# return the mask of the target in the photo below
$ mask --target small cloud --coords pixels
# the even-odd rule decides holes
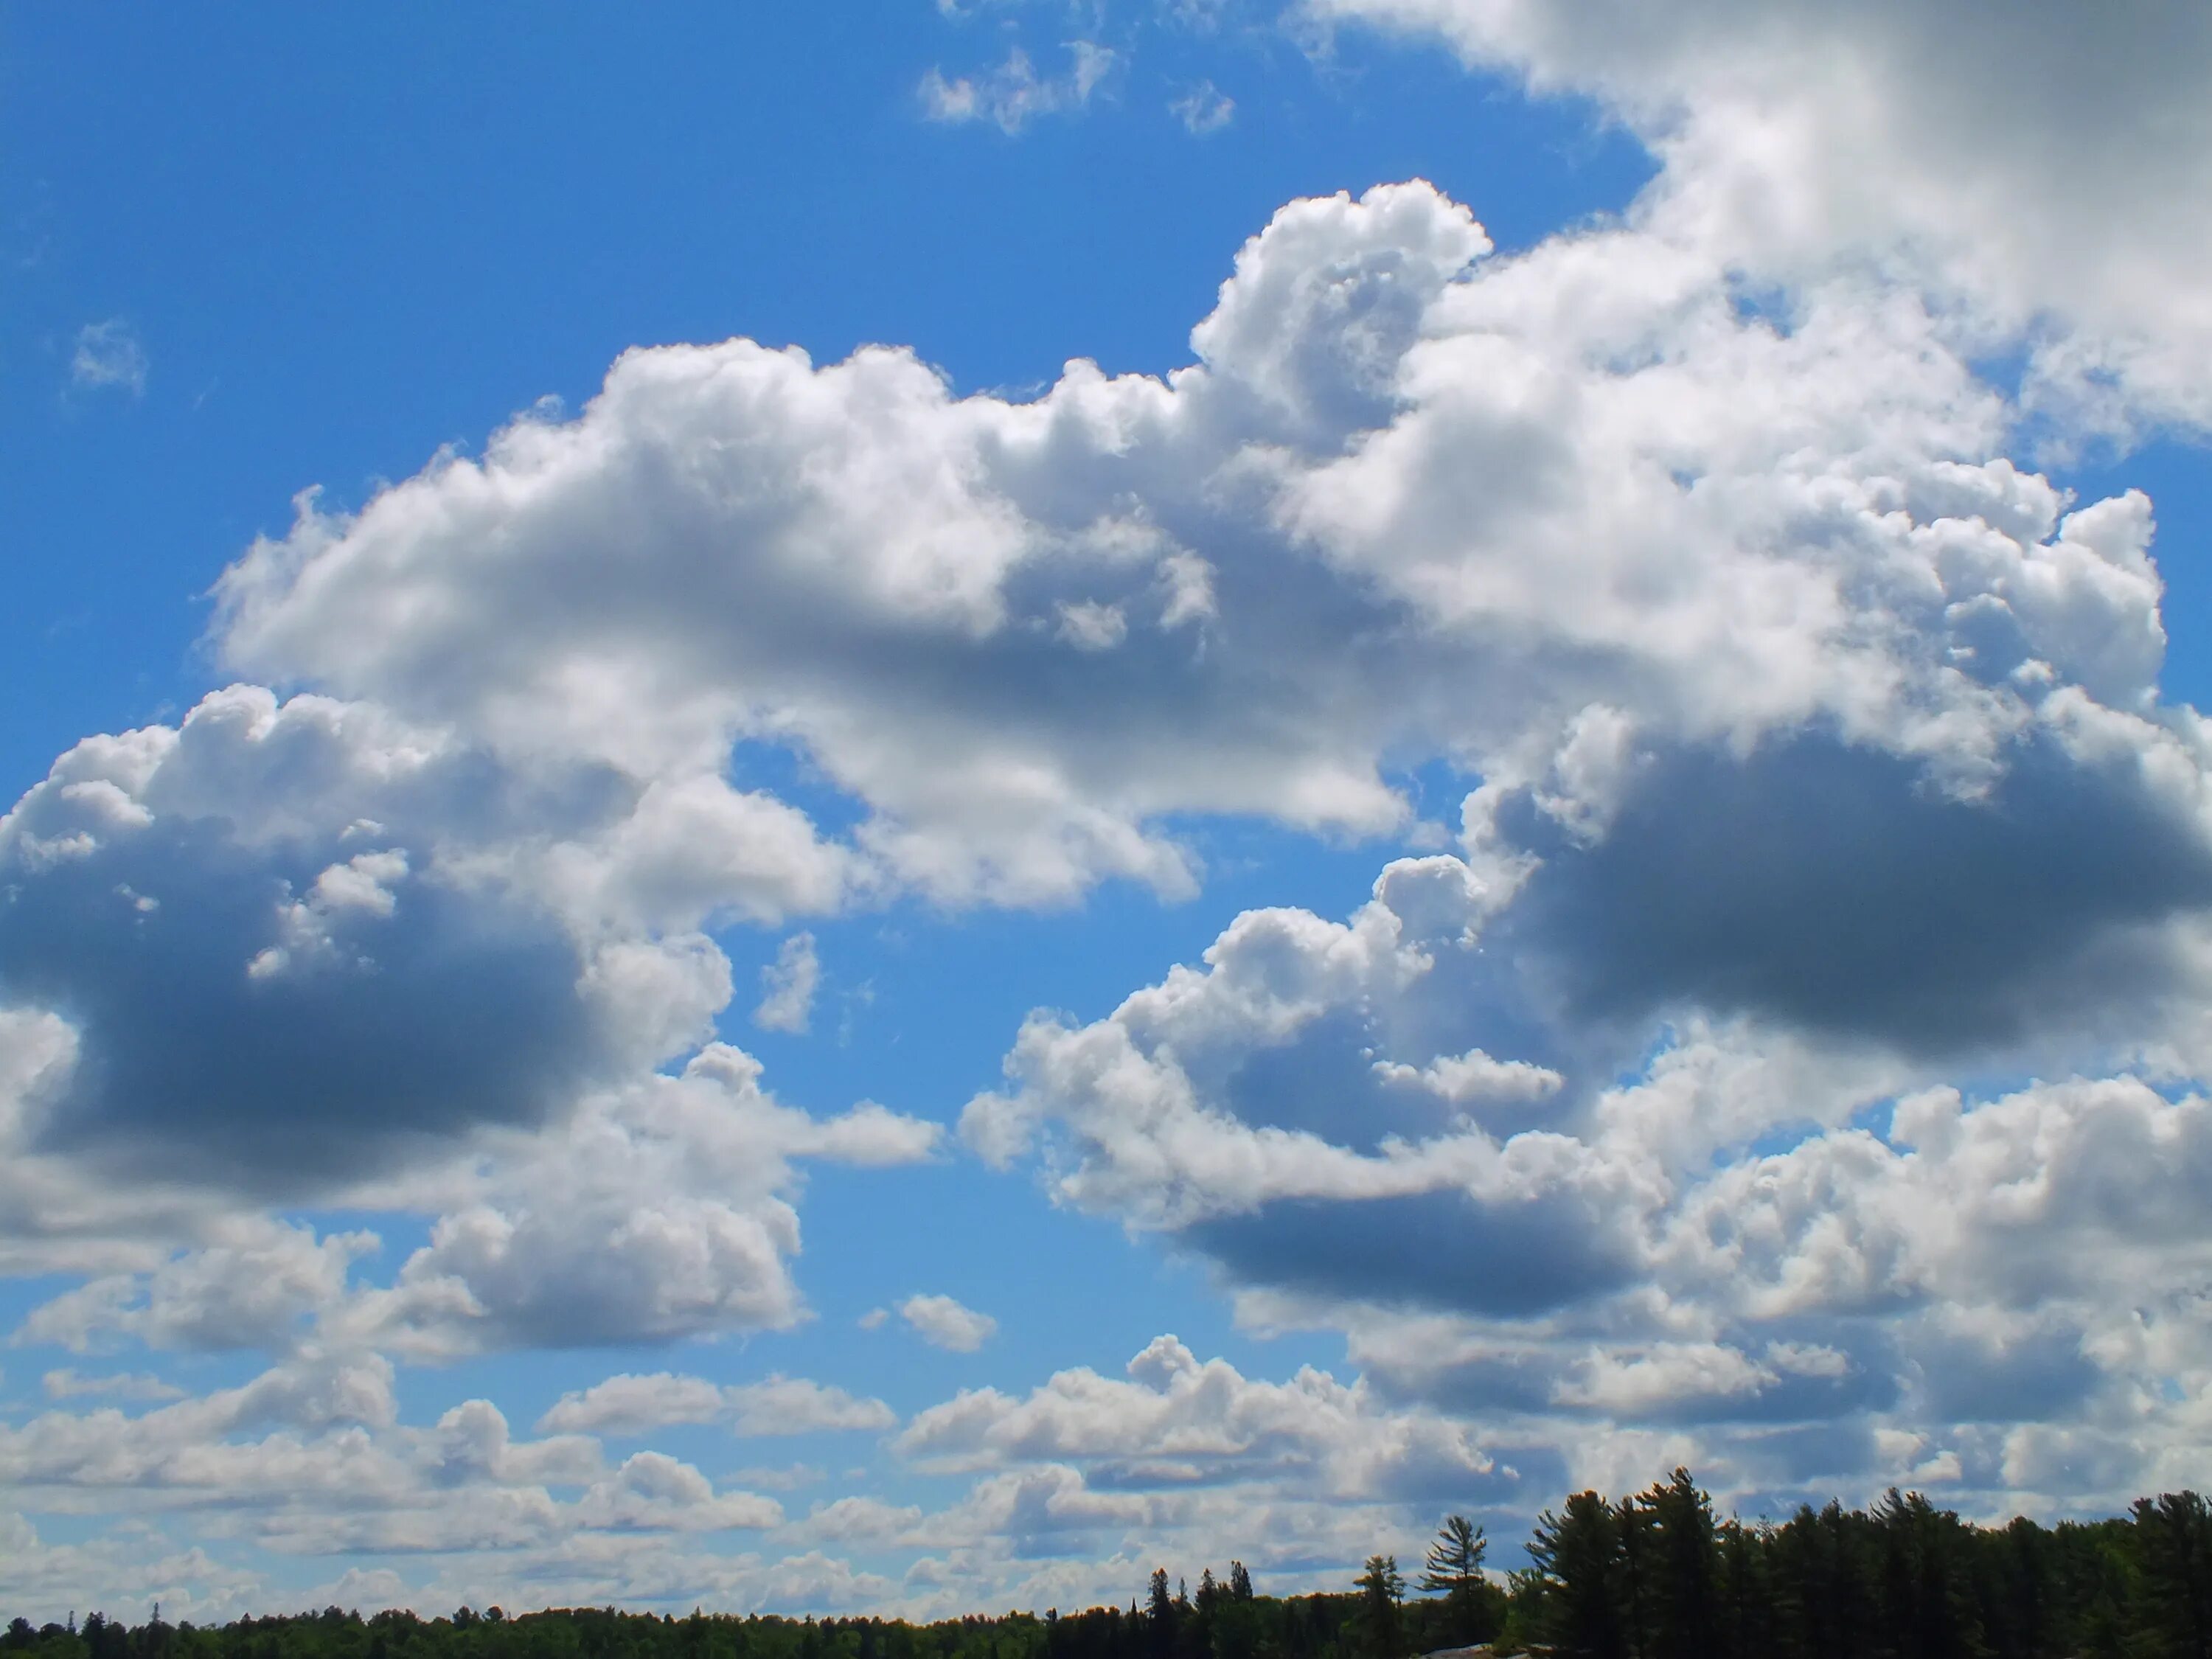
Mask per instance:
[[[143,395],[149,364],[145,350],[126,319],[116,318],[87,325],[77,332],[70,371],[72,386],[89,390],[118,388],[134,398]]]
[[[947,1295],[915,1295],[899,1305],[898,1312],[914,1331],[932,1345],[957,1352],[973,1352],[995,1334],[999,1325],[994,1318],[969,1308]]]
[[[1063,603],[1059,606],[1060,622],[1057,636],[1079,649],[1092,652],[1113,648],[1121,643],[1127,634],[1127,617],[1118,607],[1093,601]]]
[[[784,941],[775,961],[762,970],[764,995],[753,1013],[754,1023],[762,1028],[803,1035],[808,1029],[821,972],[813,935],[802,932]]]
[[[1194,85],[1170,103],[1169,108],[1192,135],[1206,136],[1226,127],[1234,118],[1235,100],[1219,90],[1209,79]]]
[[[1040,77],[1028,53],[1016,46],[1001,65],[984,76],[948,78],[934,66],[924,75],[918,88],[927,118],[950,125],[987,120],[1012,137],[1040,115],[1081,111],[1119,60],[1113,48],[1079,40],[1067,45],[1072,61],[1068,74],[1057,77]]]
[[[889,1316],[887,1309],[877,1307],[860,1316],[856,1323],[860,1329],[872,1331],[881,1328]]]

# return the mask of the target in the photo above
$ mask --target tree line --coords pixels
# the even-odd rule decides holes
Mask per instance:
[[[1486,1643],[1497,1652],[1587,1659],[2212,1659],[2212,1506],[2193,1491],[2139,1499],[2125,1516],[2045,1527],[2026,1518],[1988,1528],[1894,1488],[1867,1510],[1803,1507],[1784,1522],[1722,1519],[1686,1469],[1644,1491],[1614,1500],[1585,1491],[1539,1517],[1527,1547],[1528,1565],[1498,1575],[1489,1569],[1485,1531],[1460,1516],[1448,1516],[1410,1585],[1392,1554],[1372,1555],[1347,1593],[1260,1595],[1241,1562],[1192,1586],[1160,1568],[1127,1606],[934,1621],[695,1613],[686,1618],[584,1607],[510,1616],[496,1607],[425,1620],[410,1612],[307,1613],[203,1626],[89,1617],[35,1626],[19,1616],[0,1633],[0,1654],[37,1659],[1389,1659]]]

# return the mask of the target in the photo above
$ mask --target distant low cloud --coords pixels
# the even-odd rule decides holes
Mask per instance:
[[[117,389],[134,398],[143,395],[150,365],[145,349],[128,321],[119,317],[85,325],[77,333],[69,368],[72,386],[87,390]]]
[[[945,1295],[915,1295],[899,1304],[898,1311],[912,1329],[931,1345],[957,1352],[974,1352],[997,1333],[997,1321]]]
[[[1114,49],[1087,40],[1069,42],[1070,70],[1064,76],[1040,76],[1028,53],[1017,46],[998,68],[981,76],[948,78],[935,66],[924,74],[919,90],[927,118],[950,125],[986,120],[1012,137],[1039,116],[1078,112],[1084,108],[1119,60]]]
[[[538,1421],[540,1432],[636,1435],[672,1425],[720,1423],[734,1435],[751,1437],[782,1436],[823,1431],[879,1430],[894,1426],[897,1417],[881,1400],[855,1397],[843,1389],[805,1379],[774,1376],[750,1385],[720,1385],[698,1376],[659,1373],[615,1376],[586,1390],[564,1395]]]
[[[754,1023],[764,1029],[803,1035],[808,1029],[821,971],[812,933],[802,932],[785,940],[774,963],[762,969],[763,996],[753,1012]]]

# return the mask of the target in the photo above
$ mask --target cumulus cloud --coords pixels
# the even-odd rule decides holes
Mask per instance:
[[[659,1075],[586,1101],[558,1136],[520,1137],[481,1170],[453,1181],[428,1244],[408,1257],[389,1286],[364,1288],[331,1312],[330,1325],[348,1337],[431,1359],[493,1347],[662,1342],[726,1331],[790,1327],[805,1310],[789,1266],[799,1246],[799,1218],[790,1200],[795,1161],[812,1157],[881,1168],[927,1158],[939,1140],[939,1127],[868,1104],[823,1119],[782,1104],[760,1085],[759,1062],[727,1045],[708,1044],[675,1076]]]
[[[319,1237],[312,1229],[249,1218],[227,1222],[219,1230],[220,1241],[175,1255],[149,1273],[97,1278],[33,1310],[12,1340],[55,1344],[81,1353],[125,1336],[155,1348],[287,1350],[309,1334],[312,1316],[341,1298],[353,1261],[379,1248],[375,1235],[360,1231]],[[78,1379],[73,1392],[95,1392],[90,1382]]]
[[[938,1131],[873,1106],[823,1119],[775,1103],[737,1049],[696,1046],[731,994],[729,963],[699,928],[731,910],[836,902],[839,860],[791,807],[709,780],[638,787],[592,764],[494,756],[442,727],[414,725],[376,706],[240,687],[210,695],[179,723],[82,742],[0,822],[0,1245],[30,1263],[102,1265],[107,1271],[34,1311],[23,1334],[81,1350],[125,1335],[159,1346],[286,1348],[326,1319],[427,1356],[520,1341],[613,1341],[790,1323],[802,1310],[787,1262],[799,1244],[792,1161],[812,1157],[878,1164],[926,1157]],[[391,1285],[356,1293],[348,1269],[375,1238],[236,1219],[239,1200],[316,1199],[428,1212],[439,1219]],[[689,1052],[678,1076],[655,1068]]]
[[[1347,1385],[1309,1367],[1284,1384],[1248,1378],[1223,1359],[1201,1362],[1177,1338],[1164,1334],[1131,1359],[1121,1379],[1083,1368],[1063,1370],[1024,1397],[978,1389],[917,1414],[894,1443],[902,1454],[931,1468],[955,1470],[1005,1468],[1026,1464],[1078,1464],[1093,1487],[1126,1491],[1273,1480],[1289,1469],[1340,1498],[1362,1498],[1402,1494],[1419,1480],[1504,1490],[1516,1480],[1480,1450],[1466,1430],[1430,1413],[1391,1410],[1362,1384]]]
[[[1504,910],[1485,917],[1480,884],[1459,859],[1399,862],[1347,925],[1281,910],[1241,917],[1207,953],[1204,971],[1180,969],[1089,1027],[1034,1018],[1007,1060],[1014,1089],[972,1102],[962,1129],[989,1157],[1036,1156],[1058,1198],[1169,1236],[1217,1263],[1255,1328],[1336,1328],[1386,1395],[1482,1416],[1496,1434],[1556,1449],[1574,1483],[1634,1481],[1657,1433],[1743,1492],[1796,1492],[1820,1480],[1898,1480],[1933,1456],[1955,1455],[1963,1487],[2004,1494],[2057,1425],[2134,1424],[2135,1450],[2106,1462],[2107,1486],[2068,1500],[2112,1503],[2186,1469],[2197,1414],[2181,1395],[2147,1419],[2141,1403],[2207,1363],[2189,1313],[2208,1268],[2189,1200],[2206,1103],[2133,1076],[2028,1085],[1969,1100],[1909,1041],[1839,1042],[1816,1023],[1701,1015],[1658,1028],[1627,1023],[1615,1047],[1573,999],[1548,1006],[1512,991],[1533,984]],[[995,1434],[1066,1454],[1076,1447],[999,1404],[970,1402],[916,1417],[902,1443],[985,1444]],[[1516,1073],[1490,1056],[1510,1030],[1547,1060]],[[1464,1076],[1511,1087],[1457,1098],[1407,1080]]]
[[[965,1306],[951,1297],[939,1294],[914,1294],[898,1305],[898,1313],[912,1330],[930,1344],[956,1352],[974,1352],[997,1333],[997,1320]]]
[[[1408,817],[1381,769],[1391,755],[1443,754],[1586,843],[1672,754],[1796,756],[1826,740],[1842,766],[1893,767],[1891,791],[1971,803],[2047,750],[2069,778],[2128,719],[2136,748],[2196,741],[2175,715],[2150,718],[2162,649],[2147,502],[2079,503],[2001,457],[2008,411],[1917,304],[1848,283],[1810,292],[1786,328],[1741,307],[1724,268],[1633,227],[1586,234],[1500,260],[1468,211],[1418,184],[1291,206],[1251,243],[1194,337],[1200,363],[1166,379],[1106,378],[1080,364],[1033,404],[961,398],[905,353],[872,349],[829,368],[745,343],[631,353],[577,421],[520,422],[475,460],[449,459],[341,519],[309,507],[289,537],[259,544],[224,578],[220,648],[240,670],[297,675],[462,727],[494,755],[607,769],[647,794],[704,786],[760,741],[792,745],[865,811],[849,848],[823,847],[816,903],[885,880],[956,901],[1052,902],[1114,876],[1187,892],[1199,872],[1166,826],[1176,813],[1251,812],[1328,832],[1387,833]],[[595,526],[620,517],[626,557],[605,561]]]
[[[558,825],[576,789],[588,813],[599,781],[576,779],[547,794],[452,742],[362,707],[240,688],[210,696],[175,728],[156,726],[81,742],[0,821],[0,869],[7,878],[0,987],[17,1007],[58,1015],[70,1027],[74,1052],[49,1069],[36,1121],[18,1120],[36,1148],[248,1183],[374,1168],[405,1154],[410,1142],[489,1123],[542,1121],[589,1082],[656,1060],[694,1037],[726,994],[726,964],[696,935],[631,941],[593,933],[502,872],[480,842]],[[641,1017],[648,987],[662,1012]]]
[[[1539,94],[1584,93],[1638,133],[1662,164],[1638,211],[1667,236],[1708,247],[1768,278],[1799,283],[1844,265],[1876,266],[1966,302],[1968,325],[2026,342],[2033,397],[2060,410],[2125,428],[2138,418],[2212,421],[2204,369],[2212,355],[2212,312],[2195,276],[2212,252],[2203,221],[2166,209],[2212,190],[2212,120],[2197,91],[2212,68],[2212,24],[2196,6],[2158,3],[2108,15],[2065,4],[1917,6],[1906,0],[1869,0],[1779,11],[1756,0],[1307,0],[1306,15],[1324,21],[1355,20],[1449,43],[1474,65],[1516,76]]]

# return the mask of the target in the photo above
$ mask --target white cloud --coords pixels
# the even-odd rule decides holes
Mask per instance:
[[[901,1453],[931,1468],[973,1470],[1054,1463],[1078,1463],[1114,1489],[1168,1488],[1275,1479],[1286,1470],[1297,1470],[1318,1490],[1347,1499],[1383,1496],[1413,1474],[1418,1458],[1437,1460],[1426,1473],[1476,1484],[1507,1481],[1462,1429],[1428,1412],[1393,1412],[1362,1385],[1341,1385],[1326,1373],[1304,1368],[1285,1384],[1248,1379],[1224,1360],[1200,1361],[1178,1339],[1164,1334],[1128,1362],[1127,1381],[1080,1368],[1063,1370],[1023,1398],[989,1389],[969,1391],[918,1414],[895,1442]]]
[[[379,1248],[376,1236],[362,1231],[318,1237],[310,1228],[248,1218],[223,1224],[216,1242],[174,1255],[149,1274],[109,1276],[94,1279],[32,1310],[12,1340],[54,1344],[80,1352],[100,1348],[113,1337],[125,1334],[154,1348],[288,1350],[309,1333],[308,1319],[342,1297],[352,1263]]]
[[[2056,1426],[2132,1435],[2128,1455],[2104,1454],[2097,1489],[2066,1485],[2065,1501],[2099,1506],[2200,1476],[2193,1376],[2212,1363],[2190,1313],[2212,1267],[2189,1218],[2209,1108],[2130,1077],[2039,1085],[1973,1103],[1942,1084],[1943,1060],[1784,1031],[1762,1023],[1677,1022],[1640,1060],[1499,986],[1534,977],[1514,962],[1511,905],[1485,918],[1471,884],[1459,915],[1437,902],[1454,859],[1398,863],[1348,926],[1286,911],[1243,916],[1206,955],[1087,1028],[1034,1019],[1007,1061],[1014,1091],[971,1104],[963,1133],[1002,1159],[1032,1146],[1056,1197],[1171,1236],[1240,1285],[1240,1319],[1258,1331],[1311,1326],[1347,1332],[1353,1358],[1395,1396],[1478,1416],[1504,1444],[1547,1448],[1565,1481],[1618,1487],[1647,1480],[1666,1442],[1722,1488],[1766,1492],[1797,1485],[1772,1430],[1817,1424],[1834,1432],[1826,1479],[1880,1483],[1951,1457],[1958,1485],[2006,1504]],[[1068,1379],[1022,1406],[983,1394],[916,1416],[899,1442],[918,1455],[1170,1456],[1179,1431],[1167,1407],[1121,1385]],[[1545,1086],[1520,1088],[1503,1123],[1443,1111],[1422,1081],[1471,1072],[1526,1081],[1460,1038],[1491,1021],[1546,1048]],[[1170,1346],[1138,1381],[1172,1398],[1193,1364]],[[1881,1463],[1872,1449],[1882,1435],[1917,1448],[1905,1463]],[[1893,1100],[1886,1135],[1854,1121]],[[1634,1024],[1613,1039],[1631,1049],[1654,1038]]]
[[[654,1341],[734,1330],[789,1328],[805,1314],[788,1266],[799,1244],[799,1217],[789,1201],[794,1160],[816,1157],[878,1168],[926,1158],[939,1140],[938,1127],[868,1104],[824,1120],[781,1104],[759,1085],[760,1065],[737,1049],[710,1043],[676,1076],[659,1076],[586,1100],[559,1135],[523,1139],[482,1170],[450,1182],[446,1211],[388,1288],[362,1290],[330,1317],[349,1337],[431,1359],[491,1347]]]
[[[1358,21],[1446,40],[1473,64],[1515,75],[1539,93],[1583,92],[1638,133],[1662,163],[1637,214],[1665,237],[1701,246],[1766,280],[1804,283],[1841,268],[1874,269],[1929,286],[1964,313],[1966,328],[2031,347],[2033,396],[2054,409],[2127,424],[2142,416],[2212,422],[2204,367],[2212,358],[2212,311],[2195,276],[2212,256],[2212,228],[2170,206],[2212,191],[2212,119],[2198,91],[2212,69],[2212,24],[2199,8],[2171,3],[2092,11],[2057,0],[2021,6],[1920,6],[1909,0],[1850,0],[1782,20],[1756,0],[1307,0],[1308,16]]]
[[[135,398],[143,395],[149,369],[149,358],[133,328],[125,319],[115,318],[85,325],[76,334],[70,365],[70,384],[86,390],[116,389]]]
[[[899,1304],[898,1312],[912,1329],[931,1345],[957,1352],[974,1352],[997,1333],[997,1320],[969,1308],[947,1295],[915,1294]]]
[[[821,971],[812,934],[801,932],[783,942],[774,963],[762,970],[763,996],[753,1012],[754,1024],[767,1029],[802,1035],[808,1028]]]

